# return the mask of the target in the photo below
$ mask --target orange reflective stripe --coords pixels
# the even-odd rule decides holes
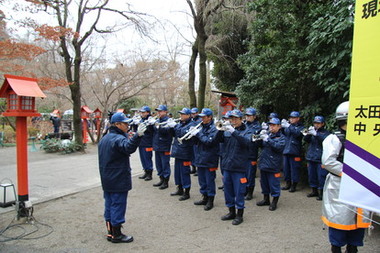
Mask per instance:
[[[183,164],[183,166],[190,166],[191,165],[191,161],[184,161]]]
[[[164,152],[164,155],[170,155],[171,154],[169,150],[168,152]]]
[[[210,172],[218,170],[218,168],[209,168],[209,171],[212,171]]]
[[[321,168],[325,169],[325,164],[324,166],[322,163]]]
[[[358,215],[357,216],[357,226],[360,228],[367,228],[369,227],[371,223],[367,223],[363,222],[363,209],[361,208],[357,208]]]
[[[301,157],[296,157],[295,156],[294,161],[299,162],[301,161]]]
[[[281,177],[281,173],[276,173],[275,172],[274,177],[277,178]]]
[[[322,216],[321,218],[324,223],[329,227],[330,227],[342,230],[354,230],[358,228],[359,227],[355,224],[347,225],[333,223],[329,221],[326,217]]]
[[[247,183],[247,178],[241,178],[240,181],[242,184]]]
[[[149,152],[153,151],[153,148],[151,147],[147,148],[145,148],[146,153],[147,152]]]
[[[254,165],[252,166],[257,165],[257,162],[255,161],[251,161],[251,165]]]

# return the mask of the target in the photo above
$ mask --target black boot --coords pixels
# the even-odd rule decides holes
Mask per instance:
[[[224,189],[224,185],[220,186],[219,185],[218,189],[223,190]]]
[[[153,170],[146,170],[147,175],[145,179],[143,180],[148,181],[152,180],[152,176]]]
[[[221,217],[221,221],[222,219],[223,221],[235,219],[236,215],[236,211],[235,207],[229,207],[229,213]]]
[[[291,185],[289,192],[295,192],[296,191],[296,187],[298,183],[297,182],[293,182]]]
[[[153,184],[154,187],[158,187],[162,185],[164,181],[164,179],[161,175],[160,177],[160,181],[157,183]]]
[[[237,209],[237,214],[234,220],[232,221],[232,225],[238,225],[242,223],[243,221],[243,217],[244,209]]]
[[[278,204],[279,197],[273,197],[272,203],[270,204],[269,209],[271,211],[273,211],[277,209],[277,202]]]
[[[168,178],[164,178],[164,182],[163,183],[159,188],[161,190],[165,189],[169,187],[169,183],[168,185],[169,181],[169,176]]]
[[[184,194],[179,198],[179,201],[183,201],[189,199],[190,197],[190,186],[189,188],[185,188],[184,190]]]
[[[323,190],[322,189],[318,189],[318,195],[316,199],[319,201],[323,200]]]
[[[214,204],[213,205],[214,201],[214,196],[209,196],[207,202],[208,203],[204,206],[204,210],[207,211],[211,210],[213,208]]]
[[[113,226],[112,229],[112,235],[113,233],[112,240],[110,240],[114,243],[128,243],[133,241],[133,237],[132,236],[124,235],[121,231],[121,225],[117,225],[119,226]]]
[[[286,185],[285,186],[280,189],[282,190],[289,190],[291,187],[291,181],[286,181]]]
[[[336,246],[332,245],[331,248],[331,252],[334,253],[341,253],[342,251],[341,252],[341,247]]]
[[[269,194],[264,194],[264,198],[263,200],[256,203],[257,206],[266,206],[270,205],[270,203]]]
[[[112,241],[112,227],[111,222],[107,221],[106,220],[107,234],[107,239],[108,241]]]
[[[191,164],[192,170],[191,168],[190,174],[195,174],[196,172],[196,167],[192,165]]]
[[[194,205],[206,205],[208,201],[208,196],[205,194],[201,195],[204,197],[200,200],[195,202],[194,201]]]
[[[183,185],[178,185],[177,187],[177,191],[175,192],[170,193],[171,196],[178,196],[178,195],[180,196],[184,194],[184,192],[182,186]]]
[[[312,192],[307,195],[307,197],[310,197],[308,198],[313,197],[317,197],[318,196],[318,192],[316,187],[312,187]]]
[[[253,195],[254,187],[248,187],[247,190],[247,194],[245,198],[245,200],[251,200],[253,199]]]
[[[145,179],[147,176],[147,170],[144,170],[144,174],[141,176],[137,178],[141,179]]]
[[[346,248],[346,252],[349,253],[357,253],[358,251],[357,246],[351,245],[348,244]]]

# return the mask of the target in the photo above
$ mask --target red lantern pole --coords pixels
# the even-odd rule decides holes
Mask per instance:
[[[17,165],[18,199],[21,203],[29,200],[28,185],[28,158],[27,141],[28,137],[27,126],[27,117],[16,117],[16,129],[17,151]]]

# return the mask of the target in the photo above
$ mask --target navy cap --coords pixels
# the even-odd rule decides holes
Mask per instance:
[[[191,110],[188,108],[184,108],[180,111],[178,111],[178,113],[183,114],[190,115],[191,114]]]
[[[236,117],[241,118],[243,117],[243,113],[239,110],[235,109],[231,111],[230,116],[231,117]]]
[[[129,123],[127,124],[131,123],[132,120],[128,118],[127,118],[125,114],[121,112],[116,112],[118,113],[113,114],[111,118],[111,123],[116,123],[118,122]]]
[[[272,124],[281,125],[281,123],[279,119],[277,118],[271,118],[268,123],[268,124]]]
[[[274,112],[272,112],[271,114],[270,112],[269,119],[274,118],[278,118],[278,114]]]
[[[245,112],[245,115],[253,116],[256,115],[256,109],[254,108],[247,108]]]
[[[208,108],[203,108],[200,114],[199,115],[200,117],[207,116],[212,116],[213,114],[212,110]]]
[[[194,114],[199,112],[198,109],[199,108],[192,108],[191,110],[191,114],[192,112]]]
[[[324,117],[322,116],[315,116],[314,121],[312,122],[317,123],[324,123],[325,121]]]
[[[300,113],[297,111],[292,111],[289,116],[290,117],[291,117],[295,118],[300,117]]]
[[[165,105],[160,105],[154,110],[159,111],[167,111],[167,106]]]
[[[226,114],[221,117],[224,118],[226,119],[230,117],[231,113],[231,111],[228,111],[225,113]]]
[[[140,112],[150,112],[151,110],[149,106],[143,106],[140,110]]]

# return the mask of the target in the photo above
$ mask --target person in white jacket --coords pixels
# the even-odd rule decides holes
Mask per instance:
[[[341,247],[347,245],[346,252],[358,252],[357,247],[363,245],[363,241],[365,229],[369,227],[370,223],[367,217],[369,217],[369,211],[345,204],[337,201],[339,194],[343,164],[344,146],[346,138],[347,119],[349,106],[348,101],[338,105],[336,112],[336,118],[339,130],[333,134],[328,135],[323,142],[322,166],[330,173],[327,176],[323,191],[322,220],[329,228],[329,239],[332,253],[341,252]]]

